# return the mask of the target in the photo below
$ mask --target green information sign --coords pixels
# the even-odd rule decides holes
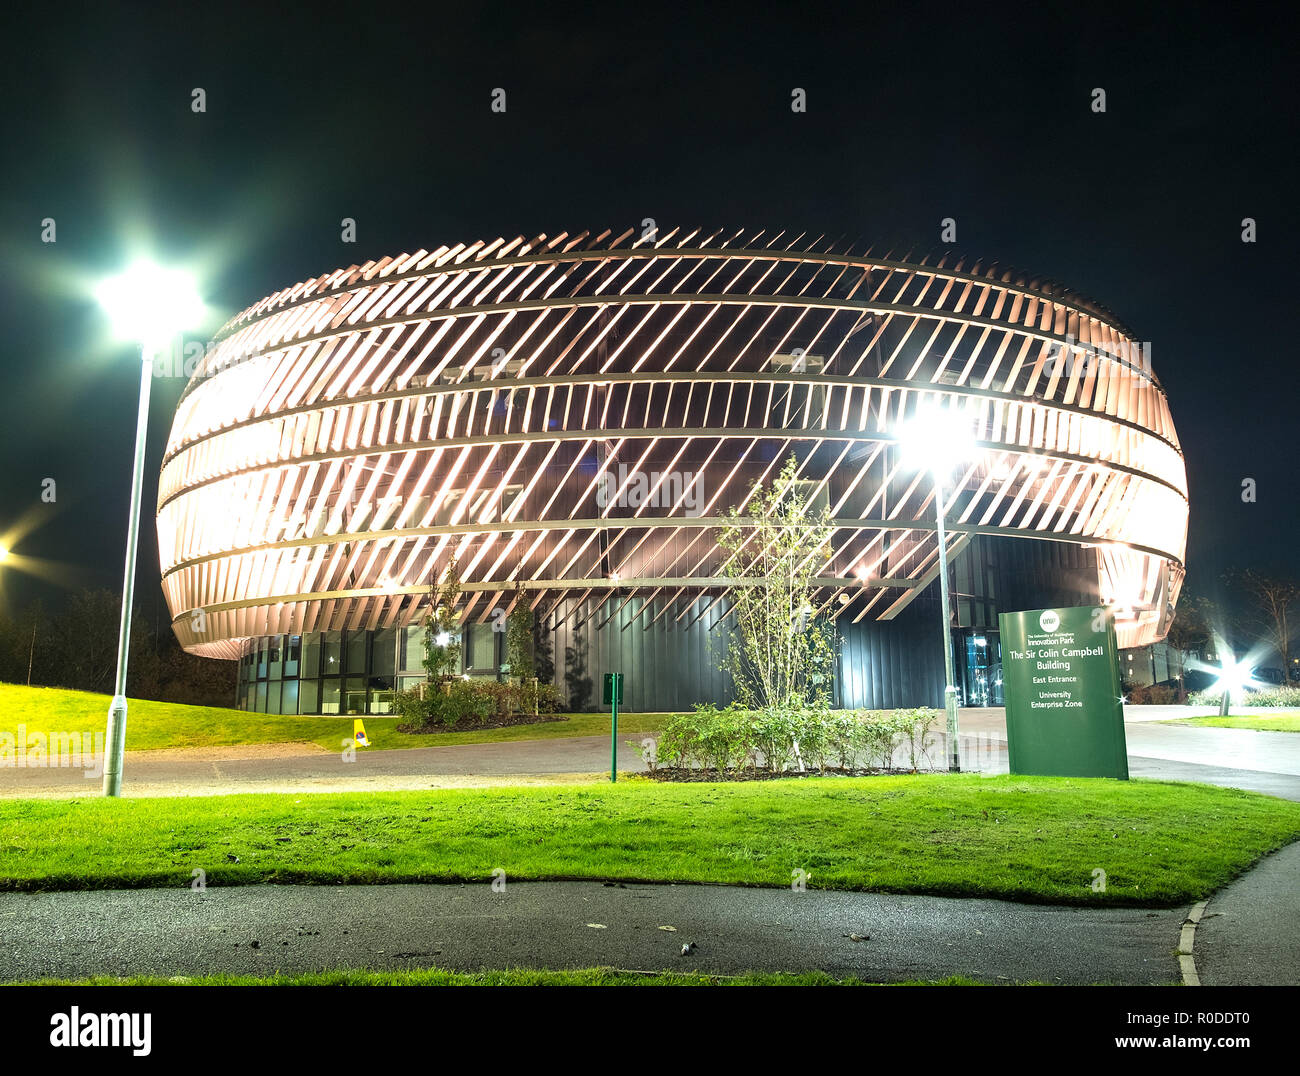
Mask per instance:
[[[1103,608],[1074,607],[999,614],[1010,771],[1014,774],[1129,778],[1117,647],[1112,614]]]

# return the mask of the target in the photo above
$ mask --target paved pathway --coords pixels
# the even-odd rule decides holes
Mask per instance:
[[[1295,842],[1269,857],[1211,898],[1196,933],[1195,954],[1201,982],[1205,985],[1300,985],[1300,842]]]
[[[115,975],[261,974],[347,968],[400,969],[436,966],[458,970],[608,966],[641,970],[696,970],[717,973],[818,970],[875,981],[933,979],[956,975],[992,982],[1163,984],[1180,981],[1175,949],[1186,909],[1072,909],[987,900],[685,885],[607,887],[598,882],[508,883],[501,894],[480,885],[290,886],[209,888],[203,895],[183,889],[0,895],[0,981]],[[696,949],[684,957],[681,945],[694,942]]]
[[[354,762],[343,762],[343,755],[308,745],[294,744],[186,751],[128,752],[122,790],[128,796],[207,795],[235,792],[302,792],[368,789],[416,789],[593,780],[609,773],[609,738],[602,736],[380,751],[358,751]],[[1133,776],[1206,782],[1300,800],[1300,734],[1163,725],[1160,720],[1189,713],[1184,707],[1129,707],[1125,726]],[[987,773],[1008,772],[1004,715],[1001,709],[971,710],[962,711],[962,768]],[[96,793],[100,777],[86,778],[80,769],[43,769],[0,769],[0,796],[66,797]],[[620,736],[619,765],[622,771],[644,771],[639,735]],[[931,756],[941,764],[946,751],[942,734]]]

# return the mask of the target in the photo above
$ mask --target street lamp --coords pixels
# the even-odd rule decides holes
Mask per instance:
[[[203,304],[189,275],[179,271],[166,269],[140,261],[121,274],[101,282],[94,295],[112,321],[115,334],[140,345],[141,374],[128,527],[114,697],[108,710],[103,785],[104,796],[120,796],[127,711],[125,693],[142,480],[147,431],[148,407],[155,355],[174,334],[195,323],[203,314]]]
[[[1244,693],[1245,688],[1254,683],[1253,670],[1249,659],[1239,661],[1234,658],[1229,650],[1221,643],[1219,648],[1223,654],[1221,666],[1217,669],[1218,679],[1215,687],[1222,691],[1219,716],[1228,717],[1231,696]]]
[[[929,471],[933,478],[938,547],[942,630],[946,674],[945,703],[947,735],[949,744],[950,772],[960,772],[958,734],[957,692],[951,630],[945,519],[944,482],[958,462],[970,455],[974,448],[974,438],[967,415],[954,401],[949,407],[922,406],[898,430],[898,440],[904,464],[912,469]]]

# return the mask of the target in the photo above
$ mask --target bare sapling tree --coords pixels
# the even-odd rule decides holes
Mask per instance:
[[[742,704],[755,708],[786,708],[829,704],[834,651],[834,625],[817,607],[818,582],[831,559],[833,529],[829,507],[815,508],[808,483],[798,481],[796,459],[791,455],[770,487],[755,483],[745,505],[730,509],[718,543],[726,555],[720,574],[734,581],[730,591],[735,627],[730,639],[726,662]]]

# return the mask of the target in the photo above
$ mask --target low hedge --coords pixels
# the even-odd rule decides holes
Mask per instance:
[[[934,728],[941,714],[926,708],[893,711],[837,710],[813,708],[769,708],[750,711],[735,704],[724,709],[702,704],[692,713],[671,716],[647,761],[652,774],[662,769],[709,769],[726,776],[750,770],[777,773],[799,768],[821,772],[895,769],[894,755],[902,748],[908,769],[915,771],[932,762],[930,751],[935,745]]]
[[[1300,708],[1300,686],[1280,686],[1236,692],[1230,696],[1230,706],[1238,707]],[[1203,691],[1195,692],[1188,696],[1188,702],[1197,705],[1220,705],[1222,698],[1222,689],[1208,689]]]

